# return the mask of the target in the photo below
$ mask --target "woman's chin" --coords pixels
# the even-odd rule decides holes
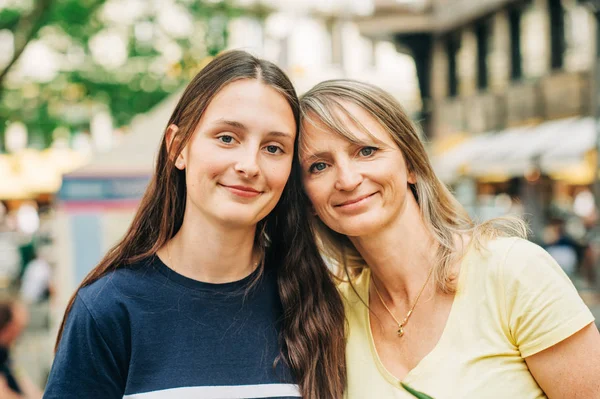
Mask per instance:
[[[363,221],[354,221],[351,223],[347,223],[337,224],[333,230],[340,234],[345,235],[349,237],[357,237],[369,235],[375,233],[381,229],[381,223],[375,222],[371,220],[367,220]]]

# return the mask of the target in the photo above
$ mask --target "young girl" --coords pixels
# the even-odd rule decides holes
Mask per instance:
[[[287,76],[276,65],[235,50],[215,58],[191,81],[172,115],[162,141],[154,175],[127,234],[85,279],[68,306],[57,343],[57,351],[44,399],[84,398],[88,399],[239,398],[340,398],[345,382],[343,304],[314,243],[303,207],[293,206],[303,200],[297,179],[288,182],[289,175],[300,173],[295,158],[299,112],[297,96]]]
[[[411,398],[401,386],[403,382],[437,399],[478,398],[496,399],[515,398],[598,398],[600,391],[600,337],[592,315],[562,270],[543,249],[517,236],[524,235],[523,223],[506,218],[475,226],[462,207],[435,175],[415,128],[396,101],[381,89],[360,82],[341,80],[320,83],[302,97],[301,156],[304,186],[316,215],[314,226],[325,253],[345,268],[349,282],[340,286],[345,300],[349,331],[347,340],[348,398]]]

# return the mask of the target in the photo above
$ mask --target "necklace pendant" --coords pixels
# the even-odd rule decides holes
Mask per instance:
[[[403,326],[399,324],[397,332],[398,337],[402,337],[404,334]]]

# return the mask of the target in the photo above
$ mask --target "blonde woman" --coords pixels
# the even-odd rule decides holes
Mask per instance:
[[[600,398],[600,337],[592,315],[565,274],[545,251],[524,239],[525,227],[519,220],[506,218],[475,225],[458,202],[435,175],[417,131],[400,106],[391,96],[374,86],[349,80],[338,80],[320,83],[302,97],[301,154],[304,187],[316,216],[313,225],[324,253],[340,265],[348,281],[341,285],[349,328],[346,348],[348,379],[346,394],[348,398],[402,398],[411,396],[401,387],[401,381],[435,398]]]

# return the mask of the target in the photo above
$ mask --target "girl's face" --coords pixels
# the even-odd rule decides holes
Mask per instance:
[[[415,182],[414,176],[408,172],[403,155],[393,140],[375,119],[359,106],[350,102],[342,102],[342,105],[373,137],[363,132],[342,112],[338,111],[339,116],[361,144],[356,144],[334,132],[329,131],[323,126],[313,126],[307,122],[303,127],[300,158],[303,172],[304,187],[317,215],[323,223],[336,232],[353,237],[368,235],[379,231],[399,220],[405,209],[408,196],[412,194],[407,184]]]
[[[213,98],[203,114],[191,139],[175,162],[176,168],[185,169],[187,194],[186,214],[193,212],[205,220],[237,227],[245,227],[255,225],[272,211],[281,196],[291,171],[296,131],[296,124],[293,112],[286,98],[274,89],[254,79],[243,79],[228,84]]]

